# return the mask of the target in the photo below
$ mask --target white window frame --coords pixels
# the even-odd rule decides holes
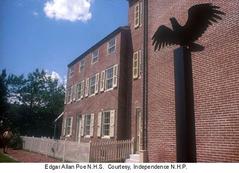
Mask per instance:
[[[98,117],[98,121],[101,121],[99,122],[98,123],[98,129],[97,136],[99,137],[108,139],[112,137],[115,137],[115,117],[116,115],[115,110],[109,110],[107,111],[99,112]],[[103,121],[105,121],[105,114],[108,113],[109,113],[109,122],[107,122],[107,124]],[[108,134],[105,134],[104,129],[106,125],[107,125],[109,129],[108,130]]]
[[[103,92],[105,88],[105,71],[104,69],[101,73],[100,78],[100,92]]]
[[[110,39],[107,44],[107,53],[110,54],[114,53],[116,50],[116,37],[115,37],[111,39]],[[114,40],[114,44],[110,45],[113,40]],[[114,50],[113,51],[109,51],[112,49],[114,48]]]
[[[92,96],[96,94],[96,87],[97,81],[96,77],[97,79],[96,75],[97,74],[93,75],[93,76],[89,78],[89,96]],[[91,93],[92,91],[92,87],[94,87],[94,91],[95,92]],[[92,84],[92,78],[94,78],[94,84]]]
[[[67,92],[65,93],[67,93],[67,97],[66,102],[68,105],[71,101],[71,94],[72,90],[71,92],[71,86],[67,88]]]
[[[135,4],[134,11],[134,27],[135,29],[139,28],[140,24],[140,3],[139,2]]]
[[[138,79],[139,75],[139,51],[137,51],[133,53],[133,65],[132,63],[133,67],[133,69],[132,67],[133,71],[133,79]]]
[[[66,116],[65,123],[65,131],[64,129],[65,135],[64,133],[65,137],[70,137],[72,135],[72,131],[73,117],[71,116],[67,117]]]
[[[99,61],[99,49],[94,50],[91,54],[91,58],[92,56],[91,60],[91,64],[94,64]]]
[[[85,67],[85,59],[81,59],[79,63],[79,73],[83,71]]]
[[[69,67],[68,72],[68,78],[72,78],[74,73],[74,71],[73,66],[71,67]]]
[[[102,138],[110,138],[110,123],[111,119],[110,121],[111,116],[110,115],[111,111],[105,111],[102,113],[102,117],[101,122],[102,123],[101,128],[101,132]],[[108,114],[109,118],[109,122],[107,123],[105,123],[105,119],[106,113]],[[107,124],[108,128],[108,134],[105,134],[104,130],[106,129],[104,129]]]
[[[84,80],[83,80],[77,84],[76,91],[76,97],[77,101],[82,99],[84,95]]]
[[[105,91],[108,91],[113,89],[114,87],[113,88],[114,85],[113,84],[114,80],[113,82],[114,78],[114,66],[111,66],[111,67],[105,70],[105,82],[104,87],[105,85]],[[112,77],[108,78],[107,76],[107,72],[112,69]],[[112,86],[109,88],[107,88],[107,82],[110,80],[112,80]]]
[[[91,123],[91,114],[85,114],[84,117],[84,136],[86,137],[90,137]],[[90,133],[85,133],[88,132]],[[87,124],[88,123],[90,124]]]

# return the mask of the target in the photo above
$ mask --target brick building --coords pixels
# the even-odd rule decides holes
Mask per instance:
[[[80,101],[66,104],[64,117],[71,115],[76,121],[70,123],[70,119],[66,120],[70,124],[74,127],[71,133],[73,141],[77,139],[77,115],[89,114],[94,113],[94,130],[91,140],[103,139],[97,135],[97,131],[99,124],[97,118],[98,114],[108,110],[115,110],[114,135],[113,139],[135,138],[136,151],[141,154],[143,158],[151,162],[176,162],[176,136],[175,103],[175,86],[173,52],[176,46],[168,47],[156,52],[153,49],[151,38],[159,25],[165,25],[171,27],[169,18],[175,16],[182,26],[187,21],[187,10],[194,4],[209,2],[205,0],[197,0],[193,1],[187,0],[154,0],[150,1],[144,0],[128,0],[129,4],[129,11],[128,15],[129,29],[122,28],[115,33],[117,39],[115,58],[118,61],[106,60],[103,64],[103,59],[108,57],[105,51],[109,40],[114,34],[111,34],[83,54],[69,65],[69,74],[74,73],[73,77],[68,79],[68,87],[74,86],[77,82],[90,78],[92,74],[100,73],[111,66],[118,64],[118,69],[126,69],[118,71],[118,86],[109,92],[99,92],[92,97],[84,98]],[[197,42],[205,46],[205,50],[201,52],[192,53],[193,87],[195,120],[195,134],[196,162],[235,162],[239,161],[239,53],[239,17],[238,12],[239,6],[239,2],[232,0],[214,0],[210,1],[215,5],[220,6],[222,11],[226,13],[222,21],[209,27],[207,31]],[[98,47],[102,50],[102,56],[100,55],[98,66],[95,67],[89,64],[93,51]],[[80,76],[79,69],[79,64],[84,58],[86,59],[84,79]],[[82,140],[90,139],[86,136],[81,136]],[[102,64],[100,62],[100,57],[102,57]],[[125,55],[124,58],[118,55]]]
[[[101,139],[112,139],[116,140],[128,138],[125,127],[123,128],[125,124],[126,115],[127,107],[127,97],[126,93],[127,89],[127,79],[128,73],[127,62],[129,58],[127,52],[128,47],[129,29],[128,27],[120,27],[107,36],[84,53],[68,65],[68,77],[65,102],[62,137],[67,136],[70,140],[79,141],[77,142],[95,141]]]

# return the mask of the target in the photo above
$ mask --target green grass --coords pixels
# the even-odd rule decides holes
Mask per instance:
[[[0,154],[0,162],[18,162],[13,159],[1,153]]]

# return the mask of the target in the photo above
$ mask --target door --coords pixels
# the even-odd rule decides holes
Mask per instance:
[[[77,140],[79,144],[80,142],[81,136],[81,132],[82,120],[81,115],[78,115],[77,118]]]
[[[141,147],[140,148],[142,140],[142,138],[141,140],[142,136],[142,119],[141,110],[142,109],[138,108],[136,110],[136,150],[137,154],[139,152]]]

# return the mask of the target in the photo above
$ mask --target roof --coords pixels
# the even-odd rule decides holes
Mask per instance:
[[[124,30],[129,30],[129,26],[123,26],[119,27],[108,35],[94,45],[83,53],[81,55],[75,59],[69,64],[68,63],[68,67],[72,66],[73,65],[77,62],[84,58],[86,55],[93,51],[101,45],[112,38],[116,35]]]
[[[55,122],[59,121],[57,120],[60,119],[64,114],[64,112],[63,112],[53,121]]]

